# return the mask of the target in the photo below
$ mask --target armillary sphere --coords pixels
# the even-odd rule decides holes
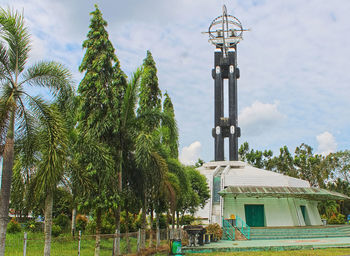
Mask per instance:
[[[208,31],[203,33],[209,33],[209,41],[217,47],[222,49],[225,56],[229,48],[234,48],[239,42],[242,38],[243,31],[248,31],[244,29],[240,21],[236,17],[227,14],[227,10],[225,4],[223,7],[223,14],[214,19],[210,25]]]

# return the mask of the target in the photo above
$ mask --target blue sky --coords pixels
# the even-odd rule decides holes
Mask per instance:
[[[82,76],[77,70],[84,53],[81,45],[88,31],[89,21],[89,12],[93,10],[93,5],[97,2],[108,24],[107,29],[123,69],[129,76],[142,62],[149,48],[157,64],[160,87],[163,92],[168,91],[174,104],[179,128],[181,159],[184,163],[192,163],[200,157],[206,161],[213,160],[213,139],[210,134],[213,124],[213,82],[211,75],[214,48],[201,32],[206,30],[213,19],[221,14],[222,5],[226,4],[228,13],[237,17],[245,27],[252,30],[243,34],[244,40],[238,45],[238,65],[242,74],[238,84],[239,125],[243,131],[239,143],[246,141],[255,149],[272,149],[277,155],[280,147],[287,145],[291,151],[303,142],[312,146],[316,152],[326,154],[333,151],[349,149],[350,139],[349,131],[350,121],[350,95],[348,63],[350,58],[350,1],[346,0],[267,0],[263,1],[251,0],[230,1],[216,0],[172,0],[118,1],[60,0],[0,0],[2,8],[9,6],[24,12],[25,18],[32,34],[31,62],[43,59],[60,61],[72,70],[77,86]]]

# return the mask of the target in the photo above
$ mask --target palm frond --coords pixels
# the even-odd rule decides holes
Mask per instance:
[[[153,165],[152,166],[153,171],[152,174],[152,179],[158,183],[156,186],[158,185],[158,190],[160,185],[160,184],[165,178],[166,174],[168,171],[168,166],[164,158],[160,156],[157,152],[153,152],[151,153]]]
[[[23,15],[16,11],[9,9],[6,10],[0,7],[0,17],[1,33],[1,37],[5,40],[8,45],[8,50],[9,62],[11,70],[17,75],[23,71],[25,65],[28,58],[28,54],[30,50],[30,35],[24,21]]]
[[[31,86],[41,86],[50,89],[53,94],[57,96],[61,97],[65,99],[70,97],[73,92],[72,89],[72,77],[70,71],[65,67],[61,64],[52,61],[50,62],[46,62],[42,61],[35,64],[26,70],[26,71],[23,75],[24,80],[19,84],[22,85],[27,84]]]
[[[54,190],[58,183],[61,179],[64,171],[64,160],[66,155],[67,133],[64,127],[64,122],[62,116],[54,105],[50,106],[36,99],[33,107],[39,116],[42,112],[43,113],[40,117],[41,121],[44,125],[40,138],[40,150],[42,154],[42,158],[39,165],[37,176],[38,181],[36,189],[38,191],[47,193]]]
[[[0,79],[4,79],[8,81],[11,81],[13,85],[14,82],[11,76],[11,70],[9,64],[10,64],[9,59],[9,58],[6,46],[2,43],[4,42],[0,42]]]
[[[31,112],[25,108],[25,104],[20,97],[18,100],[17,115],[17,121],[16,144],[16,148],[20,148],[25,160],[29,161],[33,158],[35,153],[39,146],[38,143],[38,138],[39,129],[37,120]]]
[[[130,117],[134,115],[137,103],[138,93],[138,89],[142,72],[140,68],[138,68],[135,73],[133,73],[132,77],[127,86],[121,108],[122,118],[121,126],[124,127],[126,126]]]
[[[136,139],[136,143],[135,158],[137,166],[141,169],[146,169],[150,167],[152,163],[152,155],[154,147],[154,142],[152,136],[149,134],[144,132],[140,132]]]

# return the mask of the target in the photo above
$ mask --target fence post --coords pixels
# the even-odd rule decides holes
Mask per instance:
[[[141,231],[139,228],[137,238],[137,252],[139,253],[140,252],[141,238]]]
[[[27,232],[24,232],[24,239],[23,252],[23,256],[26,256],[27,244]]]
[[[81,246],[81,230],[79,230],[79,231],[78,235],[79,233],[78,238],[78,256],[80,256]]]

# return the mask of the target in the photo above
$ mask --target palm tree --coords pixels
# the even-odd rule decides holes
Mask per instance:
[[[0,256],[4,255],[5,249],[6,231],[8,220],[9,204],[12,174],[14,158],[14,146],[16,138],[25,135],[28,139],[23,145],[28,151],[32,150],[33,140],[30,139],[36,128],[41,127],[34,124],[38,121],[43,121],[36,118],[40,115],[45,113],[43,107],[44,101],[39,97],[32,97],[26,90],[27,87],[36,86],[45,87],[51,90],[54,96],[60,95],[64,95],[70,87],[70,72],[61,65],[55,62],[39,62],[25,69],[30,49],[30,35],[24,21],[23,15],[17,12],[9,10],[5,10],[0,8],[0,36],[1,40],[0,45],[0,145],[4,145],[3,152],[3,158],[2,175],[0,197]],[[42,115],[44,119],[49,116]]]
[[[50,256],[52,220],[53,200],[53,193],[62,178],[64,171],[64,166],[67,144],[67,134],[62,117],[56,108],[52,107],[46,109],[45,118],[41,117],[43,123],[42,130],[40,133],[40,145],[39,149],[41,158],[38,165],[37,172],[34,177],[35,194],[38,195],[45,194],[45,203],[44,214],[45,218],[44,233],[45,237],[44,256]]]

